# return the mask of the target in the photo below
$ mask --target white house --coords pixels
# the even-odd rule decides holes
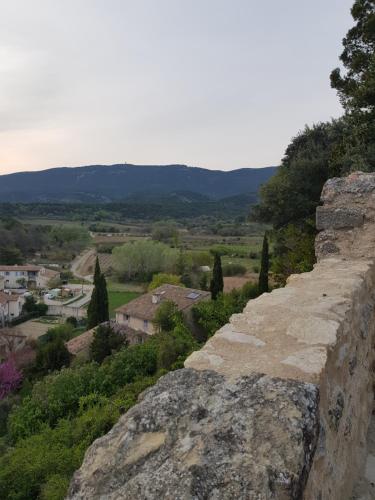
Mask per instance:
[[[25,301],[21,295],[14,294],[7,292],[0,291],[0,327],[2,327],[7,323],[13,319],[17,318],[21,314],[23,305]]]
[[[16,265],[10,266],[4,265],[0,265],[0,291],[1,289],[2,279],[3,281],[3,289],[32,288],[46,288],[51,279],[60,277],[60,273],[57,271],[34,265]]]
[[[29,287],[32,288],[36,288],[40,287],[40,280],[39,276],[42,269],[38,266],[32,265],[12,265],[14,266],[0,265],[0,276],[4,277],[4,288],[13,289]]]

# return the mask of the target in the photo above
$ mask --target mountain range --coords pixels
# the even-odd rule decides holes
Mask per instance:
[[[264,183],[274,174],[277,167],[253,168],[245,168],[229,171],[212,170],[182,165],[167,165],[163,166],[122,164],[123,165],[95,165],[69,168],[65,167],[32,172],[22,172],[4,175],[0,175],[0,202],[46,203],[50,202],[75,203],[100,203],[119,202],[128,199],[140,199],[169,194],[177,192],[196,193],[213,200],[246,194],[253,194],[255,198],[260,186]]]

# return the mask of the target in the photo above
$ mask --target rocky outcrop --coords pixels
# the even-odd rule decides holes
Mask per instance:
[[[185,363],[186,368],[166,376],[144,394],[140,403],[122,417],[109,434],[96,441],[87,452],[82,467],[75,475],[70,488],[69,499],[243,499],[266,500],[270,499],[343,500],[350,498],[353,485],[365,458],[366,437],[372,406],[372,374],[375,319],[375,175],[357,173],[347,178],[328,180],[322,195],[324,206],[318,209],[318,226],[323,229],[316,241],[318,263],[312,272],[290,277],[286,287],[250,301],[241,314],[236,315],[210,339],[202,350],[192,354]]]
[[[200,499],[210,498],[219,500],[241,498],[300,498],[309,471],[303,464],[310,464],[316,445],[318,419],[317,390],[314,385],[253,374],[231,382],[214,372],[185,369],[166,376],[155,386],[144,394],[141,402],[124,416],[108,435],[95,442],[86,457],[84,466],[75,476],[70,493],[72,499],[133,499],[148,498],[173,499],[193,498]]]

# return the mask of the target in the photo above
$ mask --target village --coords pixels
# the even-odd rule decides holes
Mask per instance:
[[[32,265],[15,265],[11,266],[0,266],[0,362],[11,358],[18,368],[24,368],[36,358],[35,346],[39,339],[44,337],[50,328],[64,323],[67,319],[79,327],[79,331],[85,328],[88,304],[91,298],[94,286],[86,281],[85,284],[64,283],[59,287],[50,288],[60,280],[60,273],[53,269]],[[124,338],[124,342],[131,345],[144,342],[149,336],[157,332],[153,322],[159,306],[166,301],[172,301],[183,316],[193,331],[195,327],[191,312],[193,306],[203,300],[209,300],[211,296],[210,292],[166,283],[116,308],[115,317],[109,321],[110,326]],[[90,346],[92,342],[95,328],[89,328],[65,343],[70,355],[87,361],[90,357]],[[35,311],[29,311],[25,305],[32,302],[35,304]],[[86,276],[86,280],[92,280],[92,276]]]

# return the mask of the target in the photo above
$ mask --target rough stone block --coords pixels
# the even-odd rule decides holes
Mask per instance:
[[[358,227],[363,225],[364,219],[364,214],[362,210],[354,208],[346,208],[324,207],[317,207],[316,218],[316,226],[318,230],[331,229],[340,229]]]
[[[184,369],[166,375],[152,388],[147,391],[139,404],[122,417],[109,434],[96,441],[86,454],[82,468],[75,474],[68,496],[69,500],[114,500],[120,499],[176,500],[201,499],[222,500],[245,499],[301,499],[319,435],[318,388],[312,384],[273,378],[254,373],[231,382],[215,372]]]

